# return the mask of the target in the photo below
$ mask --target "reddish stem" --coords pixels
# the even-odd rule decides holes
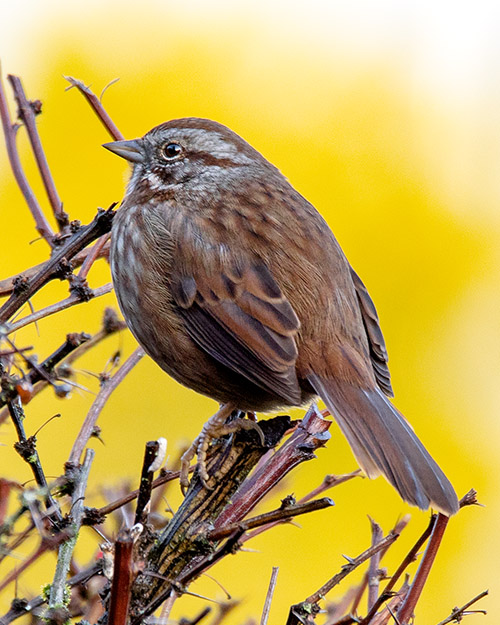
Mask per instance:
[[[99,99],[84,83],[79,80],[66,75],[65,79],[70,83],[72,87],[76,87],[85,98],[92,108],[108,132],[114,140],[124,140],[123,136],[102,105]]]
[[[13,174],[24,198],[35,221],[37,230],[52,248],[53,231],[42,210],[27,180],[22,167],[16,145],[16,126],[12,126],[5,93],[0,76],[0,113],[8,156]]]
[[[398,613],[398,619],[402,625],[408,622],[419,599],[433,564],[446,528],[450,518],[440,513],[437,517],[425,552],[415,577],[413,584],[401,608]]]
[[[40,138],[36,125],[35,118],[35,113],[31,104],[26,97],[20,78],[13,75],[8,75],[8,79],[11,84],[19,109],[18,113],[19,117],[25,124],[30,142],[51,207],[59,224],[63,216],[62,204],[56,189],[55,185]]]

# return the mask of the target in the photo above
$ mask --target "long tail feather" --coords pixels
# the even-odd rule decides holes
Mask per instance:
[[[455,514],[458,510],[458,499],[450,482],[419,440],[405,418],[378,389],[361,389],[346,382],[324,378],[312,373],[308,379],[323,400],[341,428],[362,468],[369,477],[377,477],[381,472],[396,489],[404,500],[422,509],[433,507],[447,515]]]

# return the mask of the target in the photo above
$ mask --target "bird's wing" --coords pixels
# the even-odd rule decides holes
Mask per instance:
[[[261,388],[279,396],[292,405],[300,403],[301,394],[295,370],[295,364],[298,352],[295,338],[300,326],[297,316],[267,267],[261,262],[242,262],[230,268],[213,257],[204,263],[179,263],[171,278],[171,290],[180,315],[191,338],[204,350],[219,362],[240,374]]]
[[[388,365],[388,356],[384,338],[380,327],[378,315],[374,304],[365,286],[355,271],[351,267],[351,275],[355,288],[366,334],[368,339],[371,362],[377,383],[380,388],[388,397],[394,397]]]

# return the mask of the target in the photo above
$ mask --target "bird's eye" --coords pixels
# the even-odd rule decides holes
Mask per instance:
[[[166,144],[162,149],[162,154],[166,160],[172,160],[180,156],[182,152],[182,147],[177,143],[172,142]]]

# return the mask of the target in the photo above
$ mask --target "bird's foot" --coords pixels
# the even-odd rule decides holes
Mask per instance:
[[[206,465],[206,461],[207,451],[212,440],[242,430],[255,430],[259,436],[263,446],[265,442],[263,433],[256,421],[239,417],[234,419],[227,423],[226,422],[236,408],[234,404],[227,403],[222,405],[219,409],[204,425],[201,432],[182,456],[181,460],[180,483],[183,494],[185,494],[189,484],[189,467],[192,460],[197,454],[197,467],[199,476],[205,488],[210,488],[207,483],[209,478]],[[255,418],[254,413],[250,414]]]

